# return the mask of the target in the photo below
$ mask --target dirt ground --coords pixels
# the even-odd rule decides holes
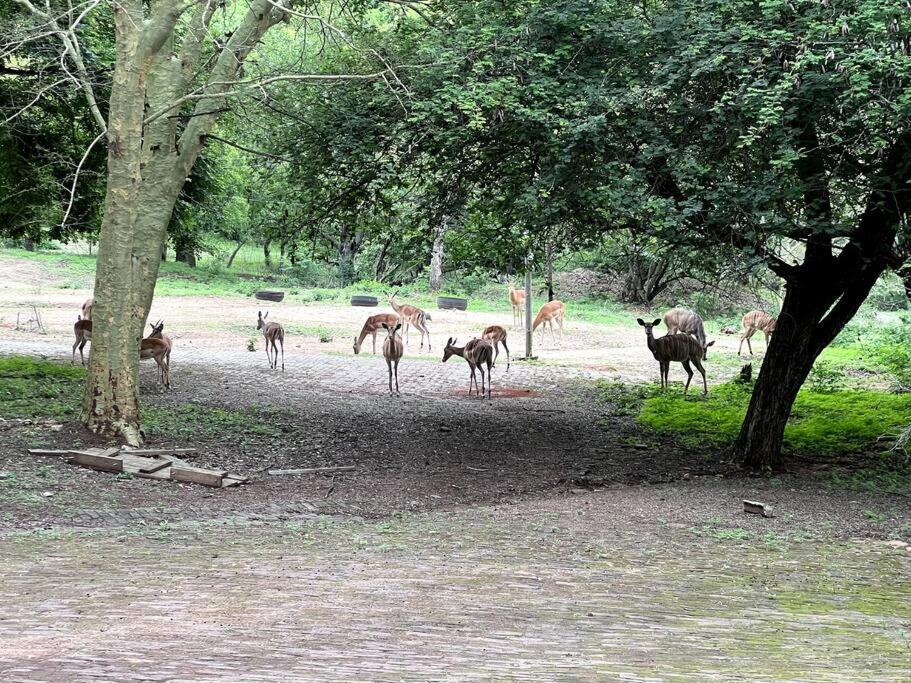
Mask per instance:
[[[262,351],[246,351],[258,304],[240,299],[166,297],[156,302],[153,318],[164,317],[175,342],[172,392],[157,390],[154,367],[142,367],[144,401],[169,411],[223,408],[269,426],[268,435],[231,426],[166,442],[200,449],[197,461],[250,475],[252,484],[228,490],[116,477],[25,454],[28,446],[63,447],[100,443],[76,424],[0,419],[0,470],[17,477],[0,501],[0,681],[611,680],[719,680],[898,681],[911,679],[911,550],[911,499],[836,490],[828,484],[826,464],[794,462],[778,477],[747,477],[710,449],[694,449],[643,434],[631,420],[601,403],[591,379],[653,380],[657,367],[631,328],[569,323],[562,346],[545,345],[538,363],[517,362],[494,372],[495,401],[466,399],[468,370],[460,358],[441,364],[441,342],[511,316],[433,312],[434,351],[421,356],[412,345],[401,367],[402,397],[387,396],[385,363],[371,354],[351,355],[350,341],[368,310],[337,306],[273,305],[271,315],[300,330],[321,326],[339,331],[327,345],[311,333],[289,334],[285,373],[269,372]],[[30,264],[4,264],[0,280],[0,351],[69,360],[70,326],[87,292],[43,288]],[[51,333],[41,336],[14,331],[15,312],[29,301],[40,305]],[[336,475],[269,476],[267,469],[349,465],[357,469]],[[742,514],[742,499],[761,499],[776,510],[772,519]]]

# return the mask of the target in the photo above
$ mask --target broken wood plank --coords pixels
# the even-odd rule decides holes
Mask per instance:
[[[325,473],[329,473],[349,471],[355,470],[355,465],[343,465],[345,466],[311,468],[293,469],[277,469],[269,470],[267,474],[274,475],[295,475],[302,474]]]
[[[231,474],[227,474],[223,479],[222,487],[225,488],[239,485],[249,483],[249,480],[245,477],[240,476],[242,475]]]
[[[753,501],[743,500],[743,509],[744,513],[760,515],[764,517],[774,517],[771,507],[761,502]]]
[[[27,449],[27,451],[30,455],[45,456],[64,456],[71,455],[73,451],[69,450],[40,449],[39,449]]]
[[[154,473],[172,465],[172,461],[166,458],[147,458],[133,455],[129,453],[124,453],[121,457],[124,462],[124,470],[135,473]]]
[[[121,452],[139,456],[181,455],[185,457],[191,457],[198,452],[196,448],[169,448],[147,449],[130,449],[124,448]]]
[[[116,472],[123,472],[123,459],[87,452],[74,452],[68,462],[103,471]]]
[[[178,465],[172,463],[170,470],[171,478],[176,481],[200,484],[213,487],[222,487],[223,483],[223,479],[228,473],[225,471],[214,470]]]

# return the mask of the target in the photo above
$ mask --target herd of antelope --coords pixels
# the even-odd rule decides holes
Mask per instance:
[[[688,375],[684,390],[686,394],[694,374],[691,364],[702,374],[704,394],[708,393],[706,373],[702,361],[707,360],[707,350],[715,341],[707,341],[703,320],[696,312],[682,308],[674,308],[666,313],[663,319],[667,331],[664,336],[655,338],[653,331],[663,320],[658,318],[649,323],[639,318],[636,322],[645,328],[647,346],[659,364],[661,387],[667,388],[670,362],[680,362]],[[354,354],[359,354],[366,337],[371,335],[373,351],[376,355],[376,338],[381,329],[385,331],[382,350],[388,369],[389,394],[399,394],[398,369],[411,326],[419,332],[422,351],[426,335],[427,349],[431,351],[431,338],[427,323],[432,318],[426,311],[414,306],[396,302],[397,292],[386,296],[394,312],[377,314],[368,317],[353,344]],[[507,343],[507,329],[498,325],[490,325],[484,329],[479,338],[473,338],[463,346],[457,346],[457,340],[451,336],[447,341],[442,359],[444,363],[453,355],[463,357],[470,368],[469,397],[474,392],[480,398],[491,398],[491,371],[496,365],[501,344],[506,354],[508,372],[510,365],[510,353]],[[174,342],[163,333],[164,323],[159,320],[140,344],[140,360],[154,359],[158,367],[159,382],[166,388],[170,388],[170,357]],[[284,326],[260,311],[257,315],[257,328],[263,335],[270,369],[279,369],[284,370]],[[562,341],[567,306],[561,301],[553,300],[542,305],[533,321],[532,333],[540,327],[543,344],[546,327],[550,328],[552,340],[556,340],[554,324],[558,326]],[[738,356],[745,340],[752,356],[751,337],[758,331],[763,332],[767,347],[770,335],[775,331],[777,319],[763,311],[755,310],[744,314]],[[75,340],[72,351],[73,364],[77,348],[84,366],[83,347],[91,340],[93,299],[87,299],[74,326]],[[509,283],[507,296],[513,311],[514,327],[524,327],[525,293]],[[477,381],[478,372],[481,377],[480,388]]]

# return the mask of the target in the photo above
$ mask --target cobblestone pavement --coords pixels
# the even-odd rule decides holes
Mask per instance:
[[[209,367],[228,372],[235,380],[244,381],[251,387],[268,387],[275,391],[333,391],[347,393],[388,394],[388,370],[382,355],[362,354],[357,356],[313,353],[288,353],[285,358],[285,373],[269,370],[264,353],[253,353],[241,350],[217,350],[207,347],[192,346],[177,349],[172,360],[172,381],[176,386],[188,381],[184,369],[189,368],[191,374]],[[442,353],[420,357],[405,357],[398,368],[401,393],[412,395],[450,395],[467,392],[470,372],[465,360],[455,357],[442,364]],[[493,391],[518,396],[533,396],[554,390],[574,380],[605,378],[605,373],[578,366],[560,366],[514,361],[507,373],[505,359],[494,369]],[[69,353],[53,342],[0,339],[0,353],[40,356],[62,360],[70,359]],[[151,363],[146,365],[151,377],[153,368]]]
[[[667,524],[641,525],[605,491],[578,498],[542,499],[534,504],[404,516],[378,523],[340,518],[303,518],[287,525],[202,526],[0,537],[0,681],[511,681],[905,681],[911,679],[911,553],[876,541],[821,542],[804,539],[712,538]]]

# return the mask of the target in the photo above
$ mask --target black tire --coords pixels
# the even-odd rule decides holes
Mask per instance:
[[[443,310],[459,310],[463,311],[467,310],[468,300],[463,298],[449,297],[437,297],[437,308]]]
[[[254,294],[256,299],[268,301],[279,302],[284,299],[285,293],[281,291],[259,291]]]
[[[350,302],[351,306],[366,307],[375,307],[378,305],[378,301],[377,297],[356,295],[351,297]]]

